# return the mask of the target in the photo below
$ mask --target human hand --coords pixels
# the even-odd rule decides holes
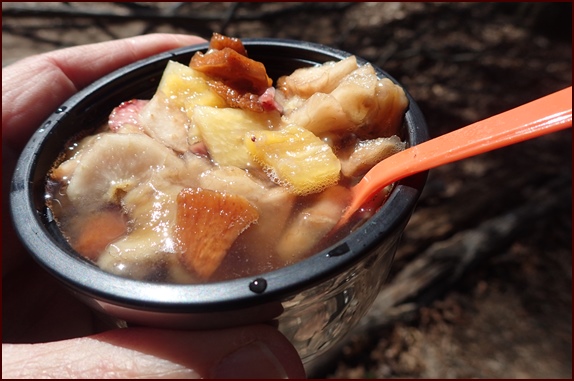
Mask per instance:
[[[285,337],[274,327],[265,324],[209,331],[181,331],[146,328],[114,328],[73,296],[60,284],[33,261],[15,235],[8,210],[10,182],[18,155],[36,128],[62,103],[77,91],[106,74],[137,60],[168,50],[204,42],[200,37],[180,35],[156,34],[69,48],[27,58],[2,69],[2,209],[2,285],[3,289],[2,312],[3,337],[2,354],[2,378],[275,378],[305,378],[305,373],[298,354]]]

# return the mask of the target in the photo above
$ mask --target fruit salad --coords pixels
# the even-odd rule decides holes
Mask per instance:
[[[349,203],[350,189],[376,163],[406,147],[398,135],[409,103],[403,90],[387,78],[378,78],[371,64],[358,65],[356,57],[299,69],[275,80],[269,77],[263,64],[250,58],[241,40],[214,33],[208,51],[195,53],[188,65],[169,60],[153,98],[128,100],[115,107],[104,125],[96,128],[92,134],[72,141],[48,175],[46,198],[62,233],[76,252],[107,272],[139,280],[185,284],[217,281],[255,275],[295,263],[327,247],[355,226],[357,221],[338,232],[331,231]],[[366,208],[361,218],[366,219],[375,208]],[[389,191],[389,186],[383,192],[378,205]]]

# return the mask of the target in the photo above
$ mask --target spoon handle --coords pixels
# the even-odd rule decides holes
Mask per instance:
[[[572,86],[560,91],[446,134],[414,146],[391,156],[374,166],[353,189],[352,202],[339,222],[338,226],[342,225],[349,217],[374,195],[387,185],[406,177],[426,170],[530,139],[570,127],[572,123]]]

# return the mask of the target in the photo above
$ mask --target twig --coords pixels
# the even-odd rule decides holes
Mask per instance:
[[[225,15],[225,16],[220,27],[220,33],[222,34],[226,34],[226,30],[228,26],[232,20],[236,15],[236,13],[238,9],[241,5],[241,3],[235,2],[229,8]]]
[[[105,18],[111,21],[116,20],[126,21],[131,20],[166,21],[173,22],[199,22],[203,23],[207,22],[222,21],[222,17],[221,13],[204,13],[196,15],[188,14],[177,14],[171,9],[164,10],[146,7],[134,9],[128,14],[119,14],[113,12],[74,8],[75,9],[68,8],[54,9],[37,7],[33,8],[25,8],[14,7],[3,9],[2,14],[3,18],[12,17],[41,17],[52,18],[56,17],[65,18]],[[304,11],[311,12],[342,11],[354,5],[354,3],[327,3],[328,5],[321,3],[304,3],[304,4],[287,7],[271,11],[255,11],[248,13],[234,16],[233,21],[253,21],[279,17],[295,12]]]

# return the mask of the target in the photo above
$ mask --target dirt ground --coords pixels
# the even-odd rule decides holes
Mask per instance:
[[[499,249],[474,263],[452,284],[410,301],[418,305],[414,314],[382,324],[369,331],[354,331],[334,353],[329,353],[321,363],[308,365],[311,378],[572,378],[572,207],[571,188],[572,142],[571,129],[439,168],[432,170],[424,193],[405,233],[388,284],[392,284],[397,273],[434,243],[446,241],[458,233],[472,231],[481,223],[510,212],[522,205],[536,205],[538,197],[556,197],[560,206],[538,216]],[[375,63],[403,83],[424,112],[433,137],[572,85],[572,3],[3,3],[2,56],[3,66],[29,55],[64,47],[159,31],[198,34],[207,38],[215,31],[238,37],[276,37],[313,41],[343,49]]]

